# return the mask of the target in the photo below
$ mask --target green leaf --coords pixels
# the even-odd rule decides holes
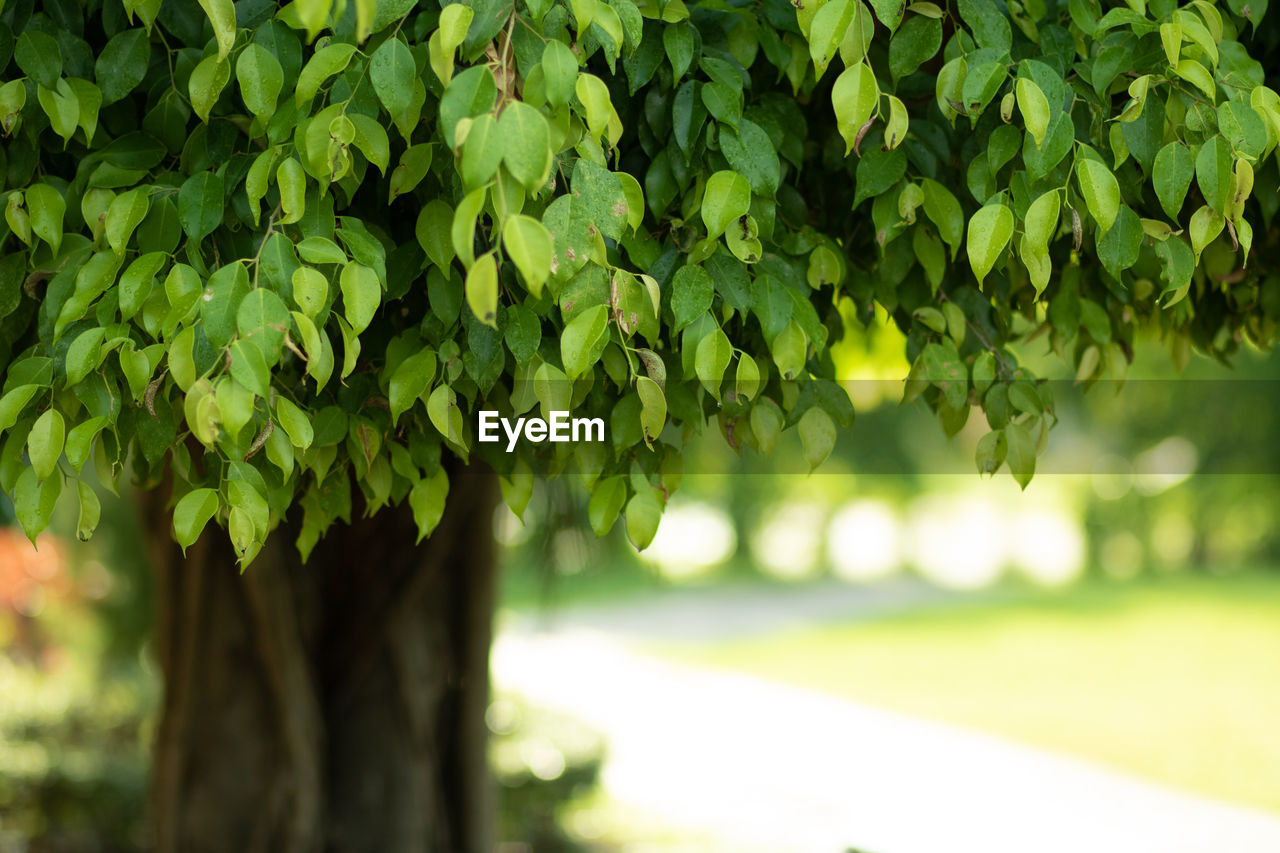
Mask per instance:
[[[29,216],[31,229],[36,236],[48,243],[56,255],[62,242],[63,234],[63,222],[66,206],[64,199],[55,189],[47,184],[39,183],[28,187],[25,192],[26,205]]]
[[[607,534],[622,513],[627,494],[625,477],[604,477],[597,482],[592,492],[588,506],[588,518],[592,529],[598,538]]]
[[[315,318],[328,304],[329,289],[329,281],[321,272],[309,267],[300,267],[293,272],[291,279],[293,300],[307,317]]]
[[[57,91],[43,87],[38,87],[37,96],[41,108],[49,118],[51,129],[67,143],[75,133],[79,118],[79,103],[66,80],[59,79],[57,83]]]
[[[343,297],[344,313],[354,333],[358,335],[368,327],[381,303],[382,291],[375,270],[354,261],[345,265],[340,276],[340,287]]]
[[[111,247],[117,255],[123,255],[128,242],[145,217],[149,207],[148,191],[144,189],[135,189],[120,194],[113,200],[108,209],[104,224],[104,232]]]
[[[314,432],[310,417],[291,401],[281,396],[276,398],[276,413],[277,419],[283,429],[288,436],[293,446],[304,451],[310,447],[314,439]]]
[[[1164,146],[1156,155],[1152,177],[1155,192],[1165,212],[1173,221],[1177,221],[1187,193],[1195,173],[1195,162],[1190,151],[1185,144],[1175,141]]]
[[[1198,265],[1203,250],[1220,235],[1225,225],[1225,219],[1208,205],[1203,205],[1192,215],[1189,226],[1189,231],[1195,264]]]
[[[662,507],[652,489],[646,487],[637,492],[627,504],[625,513],[628,538],[638,550],[643,550],[651,544],[661,519]]]
[[[1176,291],[1190,285],[1195,269],[1196,257],[1190,246],[1182,238],[1173,237],[1169,239],[1156,242],[1154,247],[1155,253],[1161,262],[1161,276],[1165,283],[1164,292]]]
[[[712,239],[720,236],[734,221],[748,213],[751,200],[751,189],[747,179],[735,172],[726,170],[714,173],[707,182],[701,205],[701,216],[707,228],[707,238]]]
[[[439,199],[433,199],[422,208],[417,219],[415,233],[419,244],[424,250],[427,256],[439,269],[447,271],[455,256],[451,235],[453,212],[447,203]]]
[[[651,445],[661,432],[666,422],[667,404],[664,392],[657,382],[647,376],[639,376],[636,380],[636,390],[641,402],[640,423],[646,444]]]
[[[673,82],[678,84],[691,66],[695,54],[694,28],[686,23],[664,27],[662,31],[663,48],[673,72]]]
[[[1140,218],[1128,205],[1122,205],[1112,228],[1098,238],[1097,242],[1098,256],[1103,265],[1114,277],[1119,278],[1122,271],[1132,268],[1137,262],[1144,234]]]
[[[542,55],[541,64],[543,71],[545,92],[548,103],[555,108],[564,107],[574,95],[579,69],[578,59],[567,45],[556,39],[552,39],[547,42]],[[675,28],[665,28],[664,34],[672,32]]]
[[[201,301],[200,314],[203,328],[209,343],[218,348],[227,347],[237,332],[236,318],[242,301],[249,291],[249,277],[247,269],[242,262],[238,261],[220,268],[211,275]]]
[[[872,6],[877,17],[891,33],[896,30],[906,7],[902,0],[870,0]]]
[[[860,0],[827,0],[814,15],[809,33],[809,45],[811,57],[815,68],[815,78],[820,79],[843,40],[855,13],[856,7]]]
[[[451,147],[455,147],[455,134],[458,122],[463,118],[488,113],[496,103],[497,91],[493,76],[488,67],[482,65],[469,68],[456,75],[445,89],[440,101],[439,115],[445,143]],[[413,64],[411,55],[408,63],[412,69]]]
[[[732,169],[747,179],[754,194],[769,198],[775,196],[781,180],[781,167],[779,157],[767,132],[759,125],[745,118],[739,121],[736,132],[731,129],[722,129],[719,136],[721,150]]]
[[[28,435],[27,447],[31,465],[38,479],[43,481],[51,476],[56,468],[58,460],[62,454],[65,438],[65,419],[56,409],[48,409],[36,420]]]
[[[29,28],[23,30],[19,35],[13,49],[13,57],[19,69],[39,85],[49,89],[54,89],[62,73],[63,65],[63,58],[57,41],[49,33]]]
[[[377,166],[380,172],[384,174],[390,162],[390,145],[386,130],[376,119],[358,114],[354,114],[349,117],[354,127],[353,143],[372,165]]]
[[[208,122],[211,113],[221,93],[230,79],[230,64],[218,56],[207,56],[198,63],[189,78],[188,89],[192,108],[202,121]]]
[[[710,276],[700,265],[685,265],[677,270],[673,278],[671,300],[674,322],[671,328],[672,332],[676,332],[710,309],[714,298],[714,284]]]
[[[1102,162],[1082,157],[1076,160],[1077,183],[1090,213],[1098,224],[1100,232],[1105,233],[1113,224],[1119,208],[1121,196],[1118,182],[1110,170]]]
[[[462,440],[462,426],[461,413],[457,404],[455,392],[448,385],[440,384],[429,396],[427,402],[428,416],[436,430],[449,441],[456,445],[460,445]]]
[[[474,11],[470,7],[460,4],[449,4],[441,12],[438,30],[429,38],[429,56],[431,67],[442,84],[448,85],[453,76],[455,51],[465,42],[468,30],[474,18]]]
[[[504,337],[507,346],[520,365],[530,361],[537,352],[542,336],[541,322],[539,316],[525,306],[517,304],[508,309]]]
[[[1050,118],[1050,110],[1048,101],[1040,87],[1031,79],[1024,77],[1017,80],[1015,88],[1018,107],[1027,130],[1031,135],[1037,147],[1041,147],[1046,135]]]
[[[151,52],[146,30],[138,29],[127,29],[115,34],[105,45],[95,61],[95,78],[102,94],[103,103],[108,105],[119,101],[135,89],[145,77]]]
[[[1218,214],[1225,215],[1227,203],[1231,194],[1231,188],[1233,159],[1230,147],[1221,135],[1215,135],[1201,146],[1196,158],[1195,170],[1197,183],[1207,204]]]
[[[608,88],[604,81],[594,75],[582,73],[575,80],[575,93],[578,99],[583,105],[588,132],[591,138],[598,139],[608,128],[615,115]]]
[[[1237,101],[1226,101],[1218,106],[1217,115],[1219,132],[1226,140],[1234,151],[1249,158],[1259,158],[1267,147],[1268,133],[1266,125],[1256,110],[1247,104]]]
[[[781,431],[783,423],[782,414],[777,405],[767,398],[762,398],[752,408],[749,420],[752,432],[756,439],[761,453],[766,456],[771,455]]]
[[[286,332],[290,324],[289,312],[283,300],[273,291],[263,286],[250,290],[243,298],[236,314],[236,327],[239,335],[253,342],[262,352],[268,364],[273,365],[279,360]]]
[[[170,374],[180,389],[184,392],[189,392],[197,380],[197,373],[193,359],[194,333],[194,327],[185,327],[173,339],[167,353],[167,360]]]
[[[608,311],[606,305],[595,305],[581,312],[567,323],[561,335],[560,346],[562,362],[566,376],[571,381],[587,372],[598,359],[606,338]]]
[[[96,529],[99,523],[101,515],[101,505],[98,496],[90,485],[81,480],[77,480],[77,489],[80,507],[77,525],[77,537],[82,541],[87,541]]]
[[[415,402],[426,394],[435,375],[437,360],[436,354],[431,349],[422,349],[404,359],[395,369],[388,383],[388,398],[393,422],[398,420],[400,415],[412,408]]]
[[[800,377],[804,371],[807,354],[807,337],[799,324],[792,318],[769,343],[770,352],[782,378],[788,380]]]
[[[941,21],[920,15],[912,15],[892,36],[889,46],[889,67],[892,77],[896,81],[912,74],[923,64],[935,56],[942,44],[943,30]]]
[[[101,364],[100,350],[106,330],[101,327],[86,330],[76,337],[66,352],[66,380],[68,386],[78,384]]]
[[[1030,245],[1042,250],[1046,248],[1057,230],[1060,212],[1060,192],[1055,189],[1042,194],[1028,207],[1024,222],[1024,234]]]
[[[1004,62],[993,61],[980,64],[970,69],[965,78],[962,90],[962,102],[968,115],[976,119],[986,108],[1008,79],[1008,69]]]
[[[316,52],[308,61],[301,71],[294,87],[295,101],[299,104],[311,99],[328,79],[341,72],[346,68],[357,49],[355,45],[344,43],[331,43]]]
[[[811,472],[817,468],[830,454],[834,448],[836,437],[836,427],[830,416],[823,410],[815,406],[808,409],[801,418],[798,425],[798,430],[801,438],[803,454]]]
[[[510,217],[504,222],[502,235],[503,245],[508,256],[516,266],[530,291],[536,297],[541,295],[543,287],[550,273],[554,250],[554,244],[550,233],[541,222],[523,214],[517,214]]]
[[[470,192],[461,200],[453,214],[450,233],[452,247],[468,269],[475,263],[475,231],[478,218],[483,208],[487,190],[482,187]]]
[[[258,347],[249,341],[237,340],[230,346],[230,374],[238,383],[259,397],[267,398],[270,392],[270,371],[262,352]]]
[[[502,159],[508,171],[530,192],[535,192],[545,184],[550,172],[553,155],[549,128],[546,120],[539,110],[518,101],[508,104],[497,124],[504,148]]]
[[[999,259],[1013,234],[1015,222],[1012,211],[1002,203],[993,203],[983,207],[973,215],[969,223],[967,235],[967,248],[970,264],[975,276],[981,283]]]
[[[963,238],[965,223],[963,212],[959,202],[947,187],[937,181],[926,178],[920,182],[924,195],[923,208],[929,219],[938,227],[939,236],[951,247],[953,259],[958,251]]]
[[[492,254],[486,254],[477,260],[467,274],[465,284],[466,299],[473,313],[482,323],[496,329],[498,290],[498,281],[496,264]]]
[[[40,481],[33,468],[25,468],[19,476],[14,487],[13,502],[15,515],[24,532],[34,544],[37,538],[47,527],[61,492],[62,484],[62,477],[53,477]]]
[[[187,179],[178,192],[178,217],[183,229],[191,240],[199,242],[210,234],[221,224],[225,208],[224,182],[220,176],[208,171],[202,171]]]
[[[1009,51],[1012,45],[1012,34],[1010,22],[1000,10],[999,6],[991,0],[958,0],[958,10],[961,18],[972,34],[978,45],[983,48],[990,48],[1001,51]]]
[[[1013,477],[1024,491],[1034,475],[1036,464],[1035,444],[1026,428],[1022,424],[1011,423],[1003,429],[1007,447],[1006,459]]]
[[[402,155],[397,166],[392,172],[389,182],[389,202],[413,190],[428,174],[433,157],[433,145],[429,143],[420,143],[408,147]]]
[[[343,264],[347,262],[348,258],[345,252],[334,242],[326,237],[312,236],[301,241],[296,247],[298,254],[302,261],[313,264],[321,264],[332,263]]]
[[[612,172],[585,159],[579,159],[575,165],[570,182],[573,196],[573,216],[609,239],[620,240],[627,220],[628,210],[625,192],[618,177]]]
[[[218,57],[221,61],[226,59],[234,45],[236,32],[236,18],[234,5],[232,0],[198,0],[199,4],[204,11],[212,25],[218,52]]]
[[[496,120],[489,113],[473,119],[462,146],[462,153],[459,171],[467,188],[473,188],[488,183],[496,173],[502,161],[505,146],[510,145],[510,140],[505,140]]]
[[[751,400],[757,397],[762,387],[761,377],[759,368],[754,358],[744,352],[740,354],[735,379],[735,392],[744,400]]]
[[[118,287],[119,305],[122,319],[128,320],[134,316],[154,290],[155,278],[167,259],[167,255],[162,252],[150,252],[139,256],[134,260],[121,276]]]
[[[409,492],[409,502],[418,531],[417,544],[430,535],[441,521],[445,509],[449,488],[447,473],[442,469],[431,476],[418,481]]]
[[[702,338],[697,347],[695,362],[695,372],[702,385],[718,402],[721,398],[720,387],[734,351],[732,345],[723,331],[717,328]]]
[[[416,68],[413,56],[406,44],[397,38],[391,38],[386,41],[374,52],[369,61],[369,74],[375,93],[390,115],[394,117],[406,111],[412,103]]]
[[[835,81],[831,96],[839,132],[846,142],[845,157],[852,151],[860,131],[872,115],[877,106],[880,94],[874,74],[867,65],[857,64],[845,70]]]
[[[252,114],[265,121],[270,118],[275,111],[280,92],[284,82],[284,74],[280,62],[263,46],[255,42],[246,46],[236,61],[236,74],[243,100]]]
[[[185,550],[196,542],[204,528],[221,506],[215,489],[202,488],[193,490],[182,497],[175,506],[173,514],[173,528],[176,542]]]
[[[255,395],[237,381],[230,377],[225,377],[217,382],[214,398],[218,417],[218,423],[233,442],[253,417],[255,402]]]
[[[6,431],[12,428],[20,417],[23,410],[40,389],[40,385],[32,384],[25,384],[14,387],[0,397],[0,432]]]
[[[280,220],[281,224],[292,224],[302,219],[306,208],[306,175],[300,162],[291,157],[281,162],[276,171],[276,180],[280,195],[280,207],[285,216]]]

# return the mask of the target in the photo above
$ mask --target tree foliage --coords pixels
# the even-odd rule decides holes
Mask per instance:
[[[0,119],[5,225],[0,227],[0,480],[29,536],[43,529],[63,492],[78,493],[82,536],[98,523],[97,497],[79,478],[88,465],[112,488],[128,466],[144,486],[172,479],[175,537],[186,546],[216,520],[246,563],[296,503],[304,557],[334,521],[407,500],[425,536],[439,520],[449,489],[447,457],[481,458],[502,475],[506,503],[521,514],[536,475],[577,474],[591,491],[590,522],[601,535],[621,516],[634,543],[646,546],[681,475],[681,447],[710,424],[735,447],[770,452],[783,430],[797,430],[810,465],[820,464],[854,414],[829,349],[883,309],[908,335],[906,400],[923,399],[952,434],[979,408],[992,428],[977,449],[981,472],[1007,465],[1025,486],[1054,418],[1049,389],[1019,363],[1009,346],[1042,335],[1083,384],[1123,375],[1140,325],[1157,326],[1180,362],[1195,348],[1225,359],[1246,339],[1269,345],[1280,317],[1280,279],[1269,264],[1277,193],[1280,100],[1251,52],[1274,45],[1266,29],[1252,39],[1267,2],[1135,0],[1105,9],[1094,0],[923,0],[756,0],[480,0],[442,5],[424,0],[199,0],[9,0],[0,16]],[[478,409],[514,414],[563,410],[608,421],[607,442],[526,446],[520,454],[474,440]]]

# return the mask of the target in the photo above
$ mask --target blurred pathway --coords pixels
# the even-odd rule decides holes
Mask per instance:
[[[535,704],[569,714],[606,735],[609,744],[603,782],[611,798],[699,839],[681,850],[775,853],[839,853],[853,847],[866,853],[1277,853],[1280,849],[1280,817],[1167,790],[1099,766],[965,729],[884,711],[791,686],[643,657],[618,638],[641,634],[678,639],[680,619],[671,624],[651,607],[647,619],[613,633],[588,624],[596,619],[571,616],[560,627],[519,625],[504,633],[495,647],[493,666],[497,687],[521,694]],[[701,622],[720,622],[719,614],[702,609]]]

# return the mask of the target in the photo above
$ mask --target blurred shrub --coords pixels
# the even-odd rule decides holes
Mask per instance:
[[[48,672],[0,659],[0,749],[0,853],[106,853],[141,849],[143,807],[146,785],[145,720],[155,695],[154,686],[140,671],[131,679],[99,683],[85,660],[70,660],[67,665]]]
[[[569,717],[528,707],[509,698],[499,698],[490,708],[487,721],[495,735],[491,747],[491,760],[500,788],[498,837],[502,840],[500,853],[576,853],[587,849],[574,841],[563,827],[564,813],[578,801],[587,797],[596,789],[604,752],[602,737]]]

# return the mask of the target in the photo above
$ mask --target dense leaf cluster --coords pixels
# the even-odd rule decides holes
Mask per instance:
[[[1280,102],[1247,44],[1266,2],[1141,0],[1105,9],[1094,0],[957,0],[953,3],[844,0],[513,0],[298,0],[283,6],[263,0],[9,0],[0,16],[0,157],[5,225],[0,227],[0,479],[29,535],[41,531],[64,490],[78,491],[83,536],[97,524],[98,500],[78,476],[91,463],[103,484],[115,485],[129,460],[140,483],[173,482],[176,538],[185,546],[216,518],[247,563],[292,506],[301,505],[303,555],[335,520],[407,500],[425,536],[439,520],[449,489],[447,457],[484,459],[501,473],[507,504],[522,513],[536,475],[577,474],[591,491],[590,520],[601,535],[621,516],[636,544],[647,545],[681,473],[681,447],[711,423],[735,446],[769,453],[783,430],[798,430],[810,465],[820,463],[854,415],[829,347],[882,309],[909,335],[907,399],[924,399],[953,433],[979,408],[992,428],[977,452],[981,471],[1007,465],[1025,485],[1053,421],[1053,402],[1008,347],[1042,334],[1083,384],[1123,375],[1137,326],[1157,323],[1180,360],[1194,347],[1225,358],[1246,338],[1268,345],[1280,316],[1280,279],[1266,268],[1276,197]],[[563,410],[608,421],[606,444],[546,445],[517,454],[474,440],[478,409],[514,414]]]

